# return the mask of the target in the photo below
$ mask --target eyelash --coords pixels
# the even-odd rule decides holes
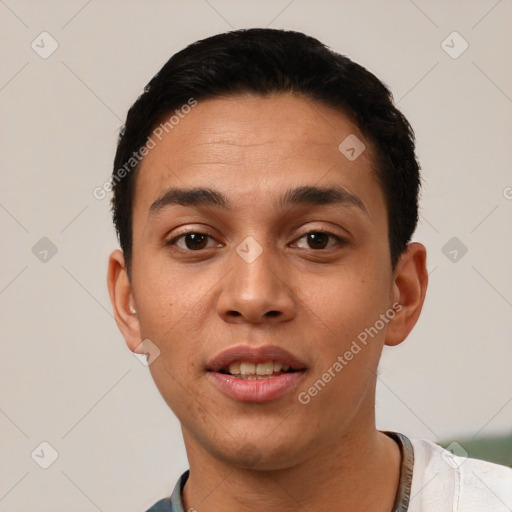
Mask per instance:
[[[328,231],[320,229],[312,230],[305,233],[300,237],[295,240],[300,240],[306,237],[311,234],[323,234],[328,236],[336,241],[337,245],[346,245],[349,243],[344,239]],[[172,238],[172,239],[165,243],[166,246],[171,246],[176,245],[176,242],[188,235],[194,234],[197,235],[203,235],[209,238],[214,239],[213,237],[205,233],[198,231],[189,231],[180,234]],[[185,248],[179,248],[180,250],[191,253],[196,252],[198,253],[206,249],[200,249],[196,250]],[[326,249],[315,249],[309,248],[309,250],[316,252],[333,248],[329,247]]]

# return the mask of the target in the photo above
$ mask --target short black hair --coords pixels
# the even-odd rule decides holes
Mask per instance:
[[[166,116],[197,100],[247,93],[252,93],[264,96],[276,93],[290,93],[320,102],[341,111],[350,117],[374,149],[376,174],[385,196],[388,215],[389,242],[392,268],[406,248],[417,225],[420,182],[419,166],[415,153],[414,133],[406,118],[394,105],[391,92],[377,77],[363,67],[344,56],[333,51],[316,39],[299,32],[274,29],[251,28],[223,33],[194,42],[171,57],[149,83],[128,112],[126,122],[119,135],[111,183],[113,192],[112,205],[113,221],[130,276],[133,245],[132,219],[136,177],[144,148],[152,132]]]

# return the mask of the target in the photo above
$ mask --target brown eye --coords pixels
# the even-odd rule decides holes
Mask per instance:
[[[203,249],[207,244],[208,236],[204,234],[198,233],[189,233],[184,236],[185,245],[189,249],[194,250]]]
[[[298,239],[297,246],[301,248],[317,250],[328,249],[332,248],[336,245],[342,245],[347,244],[342,238],[338,236],[328,232],[318,231],[311,231]],[[301,243],[302,239],[306,241],[306,243]]]
[[[307,235],[307,241],[309,246],[314,249],[324,249],[329,241],[329,237],[326,233],[318,232],[314,232]]]
[[[198,251],[209,247],[208,246],[209,241],[214,239],[212,237],[204,233],[194,232],[189,232],[177,236],[168,242],[166,245],[175,245],[180,249],[184,251]]]

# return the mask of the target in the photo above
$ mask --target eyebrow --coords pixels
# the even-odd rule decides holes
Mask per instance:
[[[301,186],[289,190],[279,199],[277,205],[282,208],[305,205],[337,205],[349,207],[356,207],[367,214],[367,210],[361,199],[340,186],[323,187],[311,186]],[[160,197],[153,202],[149,209],[149,216],[154,215],[166,207],[172,205],[203,207],[215,207],[227,210],[232,210],[231,201],[221,192],[211,188],[195,187],[190,189],[176,188],[170,188]]]

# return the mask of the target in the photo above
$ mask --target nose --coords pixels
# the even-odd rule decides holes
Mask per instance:
[[[226,322],[237,323],[278,323],[292,318],[296,311],[296,303],[291,286],[278,264],[277,257],[268,249],[264,249],[255,259],[244,259],[243,253],[233,253],[231,269],[222,281],[222,287],[217,304],[217,312]]]

